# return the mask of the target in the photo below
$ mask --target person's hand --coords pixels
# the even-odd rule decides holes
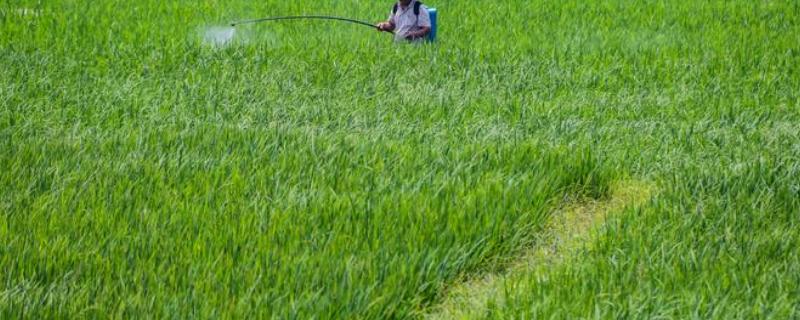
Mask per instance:
[[[411,41],[419,39],[424,38],[429,34],[430,30],[430,28],[422,28],[421,30],[410,32],[406,35],[405,39]]]
[[[390,29],[391,27],[390,23],[386,22],[381,22],[377,24],[376,27],[378,30],[379,31],[386,31]]]

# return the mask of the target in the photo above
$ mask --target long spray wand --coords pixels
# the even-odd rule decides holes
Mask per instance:
[[[265,22],[271,21],[290,20],[329,20],[338,21],[360,25],[367,26],[374,29],[378,28],[374,24],[367,22],[354,19],[333,16],[319,15],[300,15],[298,16],[289,16],[269,17],[257,19],[239,21],[231,23],[231,26],[234,27],[244,24],[249,24]],[[387,32],[389,32],[393,34],[392,30]]]

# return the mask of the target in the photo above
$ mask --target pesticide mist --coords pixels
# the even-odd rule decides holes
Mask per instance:
[[[236,34],[236,29],[233,27],[229,27],[216,26],[203,29],[202,33],[203,43],[210,45],[217,46],[225,46],[229,44],[233,41]]]
[[[244,26],[230,27],[232,26],[206,26],[198,28],[197,37],[204,45],[219,48],[227,47],[232,45],[253,44],[262,45],[271,48],[276,48],[281,46],[280,37],[268,30]]]

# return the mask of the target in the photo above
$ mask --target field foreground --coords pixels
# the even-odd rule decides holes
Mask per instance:
[[[184,318],[417,318],[445,310],[463,280],[515,270],[509,263],[541,244],[570,199],[613,203],[615,185],[637,180],[651,192],[634,206],[612,206],[589,235],[556,264],[522,270],[493,285],[492,294],[478,310],[460,315],[478,318],[800,318],[800,61],[800,5],[794,1],[443,1],[433,4],[440,9],[440,42],[424,46],[392,45],[390,37],[362,27],[319,22],[255,25],[238,28],[232,42],[209,41],[208,30],[224,30],[228,21],[272,15],[315,13],[345,15],[375,21],[385,18],[392,1],[337,1],[23,1],[0,2],[0,253],[0,318],[129,317]]]

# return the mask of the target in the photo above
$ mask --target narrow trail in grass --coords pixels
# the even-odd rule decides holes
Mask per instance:
[[[593,199],[581,198],[568,201],[552,215],[535,245],[529,249],[501,273],[483,274],[451,287],[440,304],[433,306],[422,314],[425,319],[461,319],[478,318],[485,314],[489,307],[502,305],[508,282],[519,281],[524,277],[557,266],[576,254],[577,250],[589,243],[593,231],[603,224],[608,215],[627,208],[640,206],[650,199],[655,189],[653,185],[639,181],[621,181],[611,186],[610,197],[603,199]]]

